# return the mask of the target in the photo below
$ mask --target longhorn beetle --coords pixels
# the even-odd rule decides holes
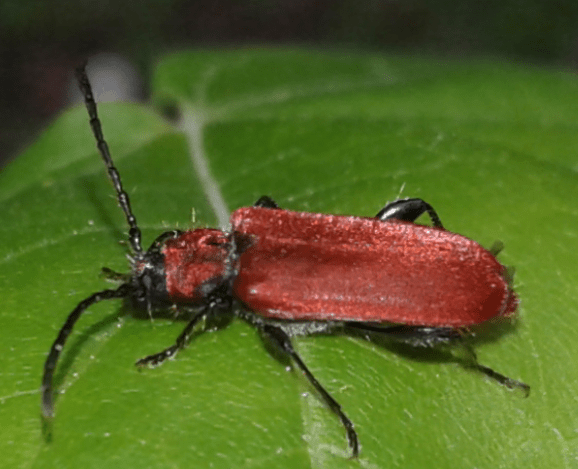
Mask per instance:
[[[174,344],[162,351],[137,360],[136,366],[156,366],[173,356],[185,346],[197,326],[205,320],[225,315],[238,317],[256,328],[263,337],[300,369],[332,412],[342,421],[353,458],[359,454],[358,438],[353,424],[339,404],[313,375],[292,346],[292,328],[305,333],[329,333],[337,331],[375,333],[418,347],[430,347],[455,341],[465,347],[475,368],[508,388],[518,388],[528,395],[529,386],[479,364],[472,348],[463,341],[470,327],[495,318],[509,316],[515,313],[518,303],[506,268],[498,262],[494,254],[468,238],[445,230],[435,210],[422,199],[410,198],[389,203],[373,218],[351,217],[283,210],[269,197],[261,197],[253,207],[239,208],[231,214],[229,230],[203,228],[190,231],[171,230],[160,235],[146,252],[141,248],[141,233],[103,135],[92,90],[83,65],[76,72],[96,141],[129,227],[128,238],[132,251],[130,275],[121,275],[105,269],[109,275],[123,282],[117,288],[99,291],[80,302],[67,318],[47,356],[42,383],[42,413],[46,418],[53,417],[53,377],[59,356],[76,321],[88,307],[103,300],[124,299],[150,312],[171,308],[190,313],[192,317]],[[413,222],[425,212],[434,226],[417,225]]]

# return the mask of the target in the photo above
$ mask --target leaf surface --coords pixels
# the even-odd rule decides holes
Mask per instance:
[[[283,207],[295,210],[372,216],[390,199],[419,196],[435,206],[446,227],[489,246],[497,239],[506,243],[501,262],[517,266],[515,287],[521,297],[520,318],[515,325],[480,332],[475,341],[480,361],[502,373],[530,384],[533,392],[527,400],[460,366],[457,358],[427,350],[410,353],[391,346],[348,337],[296,338],[296,347],[306,363],[354,421],[362,444],[360,463],[349,460],[343,429],[298,373],[287,373],[283,365],[271,358],[254,330],[236,321],[221,331],[200,334],[176,359],[154,370],[137,371],[133,361],[170,345],[185,325],[180,321],[138,319],[117,301],[98,304],[85,313],[70,338],[55,377],[59,390],[51,443],[42,438],[38,390],[45,356],[67,314],[88,294],[109,287],[98,274],[101,267],[127,271],[125,222],[106,179],[83,107],[67,110],[0,175],[1,226],[0,269],[3,302],[0,311],[3,351],[0,357],[0,449],[4,467],[215,467],[376,468],[471,467],[486,468],[569,467],[576,459],[577,412],[572,411],[578,384],[576,337],[577,297],[577,201],[578,86],[574,75],[489,61],[440,62],[430,59],[283,49],[187,52],[167,56],[157,67],[152,82],[153,105],[103,104],[99,108],[104,131],[147,244],[167,228],[192,228],[191,209],[195,208],[195,226],[222,226],[230,210],[252,204],[260,195],[269,194]],[[182,119],[176,124],[163,119],[159,108],[176,106]]]

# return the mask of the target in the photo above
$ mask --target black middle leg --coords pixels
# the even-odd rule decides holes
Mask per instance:
[[[352,451],[352,457],[357,459],[359,452],[359,447],[358,438],[352,422],[343,411],[340,405],[319,382],[310,371],[293,347],[289,335],[278,326],[269,324],[262,321],[258,326],[263,336],[281,352],[289,357],[305,375],[311,384],[321,396],[331,411],[339,417],[346,431],[349,446]]]
[[[418,198],[409,198],[405,199],[400,199],[389,203],[377,213],[376,217],[382,221],[386,221],[392,219],[413,222],[421,215],[427,212],[431,219],[433,226],[443,228],[443,225],[437,213],[430,204]]]
[[[346,431],[349,446],[352,451],[352,457],[357,459],[359,452],[359,447],[358,438],[352,422],[343,411],[340,405],[323,387],[314,376],[294,349],[289,336],[282,328],[281,326],[270,322],[266,319],[242,308],[235,308],[234,311],[236,316],[242,319],[258,329],[263,339],[275,347],[275,349],[295,363],[323,399],[332,412],[338,416],[342,423]]]

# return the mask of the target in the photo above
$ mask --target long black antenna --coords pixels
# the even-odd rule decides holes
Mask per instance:
[[[76,69],[76,75],[80,89],[83,95],[90,119],[90,123],[92,130],[97,142],[97,147],[104,161],[107,168],[109,177],[117,194],[118,202],[125,214],[126,219],[129,226],[129,240],[134,254],[137,259],[142,257],[143,253],[141,242],[141,232],[138,227],[136,219],[132,212],[128,195],[124,190],[121,181],[120,175],[113,162],[110,154],[108,146],[103,136],[101,123],[97,114],[97,108],[92,89],[85,69],[86,62]]]

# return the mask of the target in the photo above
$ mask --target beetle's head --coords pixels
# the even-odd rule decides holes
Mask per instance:
[[[132,259],[132,275],[130,275],[129,283],[131,287],[130,299],[132,303],[136,308],[150,311],[165,308],[171,305],[166,291],[165,268],[165,261],[163,251],[164,246],[167,241],[177,238],[182,234],[177,230],[173,230],[162,234],[155,240],[147,251],[141,256]]]

